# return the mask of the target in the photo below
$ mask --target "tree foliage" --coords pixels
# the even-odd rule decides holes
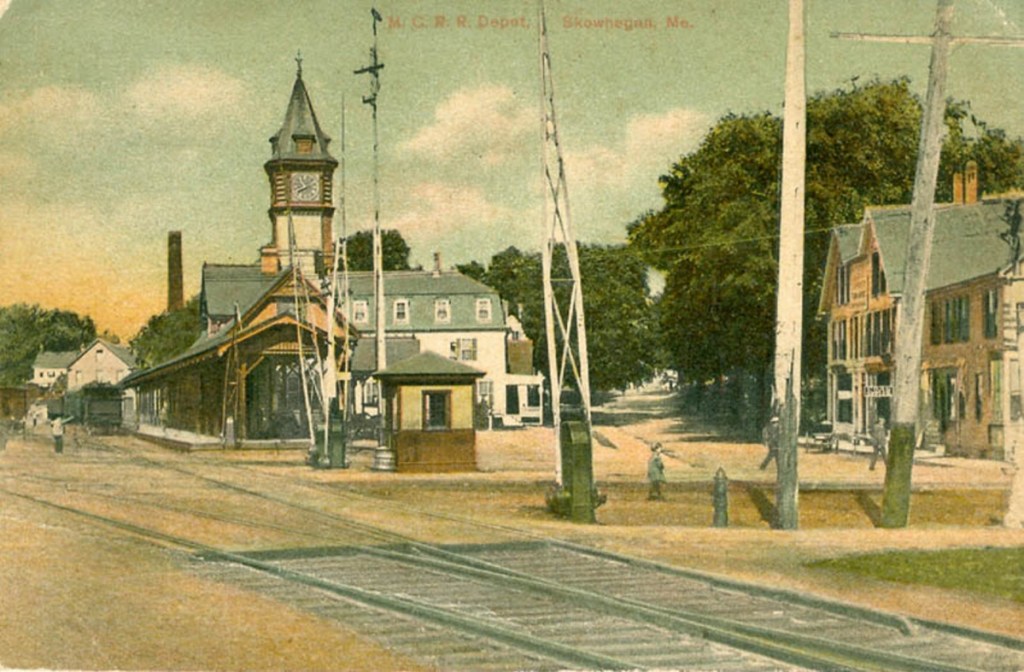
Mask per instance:
[[[381,232],[382,252],[384,271],[410,270],[409,258],[410,248],[400,233],[392,228]],[[347,250],[348,266],[350,271],[373,271],[373,233],[365,230],[355,233],[347,238]]]
[[[56,309],[47,309],[35,304],[15,304],[0,308],[0,384],[17,385],[26,383],[32,377],[32,364],[39,353],[45,351],[78,351],[96,338],[96,329],[92,319],[87,316],[81,316],[73,312]]]
[[[672,365],[691,381],[703,382],[739,370],[766,377],[773,361],[781,157],[781,120],[769,113],[743,115],[729,114],[718,121],[695,151],[680,158],[660,180],[665,204],[659,211],[647,213],[628,226],[630,246],[666,274],[661,326]],[[837,224],[859,221],[866,205],[910,203],[912,191],[922,107],[903,78],[817,94],[808,101],[804,301],[804,373],[820,376],[826,362],[824,323],[815,317],[831,228]],[[951,195],[950,176],[972,157],[981,164],[982,180],[990,191],[1022,185],[1022,144],[975,121],[975,138],[964,134],[967,104],[951,103],[946,118],[951,130],[944,152],[942,197]]]
[[[579,245],[579,254],[588,342],[589,368],[592,391],[603,391],[620,388],[648,379],[655,368],[658,350],[656,330],[646,273],[647,265],[639,255],[623,246]],[[541,258],[539,253],[525,254],[513,246],[494,255],[480,280],[497,290],[513,314],[520,320],[526,333],[534,342],[534,363],[543,373],[548,371]],[[570,278],[567,259],[563,253],[553,258],[552,273],[553,278]],[[555,292],[560,297],[560,305],[567,305],[567,284],[556,284]],[[466,268],[475,273],[480,265],[475,262]]]
[[[144,368],[152,367],[184,352],[193,344],[203,331],[199,316],[199,296],[195,295],[181,309],[152,316],[147,323],[130,341],[130,347],[140,366]]]

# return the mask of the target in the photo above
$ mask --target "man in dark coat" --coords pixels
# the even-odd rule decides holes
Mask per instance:
[[[780,434],[779,419],[777,416],[773,416],[765,427],[762,436],[763,442],[767,450],[767,454],[760,465],[760,470],[765,470],[770,462],[777,459]]]
[[[884,464],[886,459],[887,435],[887,430],[884,418],[878,417],[871,430],[871,438],[873,449],[869,470],[874,470],[878,458],[881,457]]]

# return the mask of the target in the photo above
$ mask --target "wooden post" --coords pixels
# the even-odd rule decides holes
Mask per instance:
[[[922,121],[907,244],[904,287],[895,347],[895,381],[893,397],[893,424],[888,452],[881,521],[883,527],[905,527],[909,519],[912,467],[919,411],[921,363],[926,284],[930,262],[934,224],[934,198],[944,132],[945,90],[947,67],[951,38],[949,29],[954,9],[952,0],[938,0],[935,32],[933,37],[928,87]]]
[[[774,379],[774,401],[779,407],[780,432],[777,459],[776,526],[782,529],[796,529],[798,525],[798,505],[797,440],[799,432],[803,297],[804,215],[806,128],[804,13],[803,0],[789,0],[789,31],[787,51],[783,143],[783,162],[780,213],[779,276],[778,282]]]

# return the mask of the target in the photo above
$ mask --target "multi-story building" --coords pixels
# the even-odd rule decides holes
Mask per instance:
[[[68,367],[79,355],[79,351],[44,351],[39,353],[33,363],[33,373],[31,383],[42,388],[50,388],[67,374]]]
[[[926,287],[926,321],[922,343],[920,428],[928,445],[940,445],[951,454],[1003,458],[1013,451],[1019,431],[1008,431],[1007,422],[1020,424],[1022,418],[1016,306],[1024,321],[1024,288],[1019,256],[1020,198],[976,199],[970,178],[967,189],[954,190],[967,201],[935,206],[933,249]],[[889,420],[893,384],[895,341],[905,274],[905,257],[910,218],[910,206],[868,207],[861,222],[834,228],[818,312],[828,318],[828,415],[837,434],[864,434],[878,416]]]
[[[483,372],[485,376],[476,382],[477,402],[490,417],[506,426],[541,423],[542,419],[542,398],[543,376],[534,372],[532,366],[532,344],[523,334],[514,317],[507,316],[498,293],[493,289],[456,271],[444,271],[436,257],[433,271],[393,271],[384,273],[384,290],[386,307],[387,367],[421,351],[429,351],[461,362]],[[353,357],[357,411],[376,413],[378,393],[376,382],[371,378],[375,359],[372,355],[377,325],[375,318],[372,277],[370,273],[352,273],[350,281],[352,299],[351,312],[352,325],[362,334]]]
[[[107,342],[103,339],[96,339],[75,357],[67,368],[67,391],[74,391],[93,383],[115,385],[125,378],[137,367],[134,355],[125,347]]]

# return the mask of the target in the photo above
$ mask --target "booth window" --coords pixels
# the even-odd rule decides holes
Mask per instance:
[[[444,430],[450,428],[450,391],[431,391],[423,393],[423,430]]]

